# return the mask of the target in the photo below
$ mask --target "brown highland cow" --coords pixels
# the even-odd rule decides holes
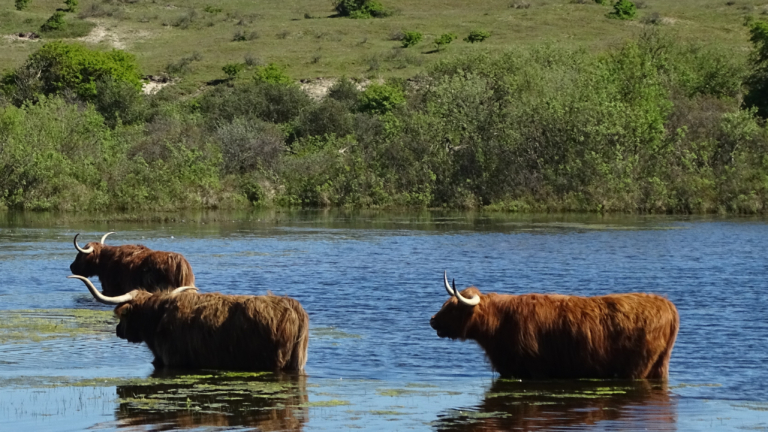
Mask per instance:
[[[185,291],[198,289],[194,287],[181,287],[169,292],[150,293],[142,290],[135,290],[117,297],[109,297],[101,294],[87,278],[73,275],[68,277],[82,280],[96,300],[104,304],[117,305],[114,311],[119,320],[116,332],[119,337],[134,343],[145,342],[155,356],[153,363],[156,367],[201,368],[236,370],[302,371],[306,362],[309,331],[309,318],[299,302],[290,298],[271,295],[261,296],[235,296],[216,293],[201,294]]]
[[[174,252],[155,251],[141,245],[108,246],[103,243],[111,232],[104,235],[100,242],[89,242],[84,249],[77,244],[78,233],[74,239],[74,246],[79,253],[70,267],[71,272],[76,275],[87,277],[98,276],[102,286],[103,293],[108,296],[121,295],[136,289],[143,289],[151,292],[169,290],[182,286],[194,286],[195,280],[190,264],[182,255]]]
[[[503,376],[526,379],[585,378],[667,379],[670,357],[679,327],[678,311],[670,301],[657,295],[636,293],[588,297],[535,294],[518,295],[482,294],[476,287],[470,287],[461,292],[450,286],[444,274],[444,285],[451,297],[431,319],[430,324],[440,337],[464,340],[474,339],[484,350],[493,368]]]

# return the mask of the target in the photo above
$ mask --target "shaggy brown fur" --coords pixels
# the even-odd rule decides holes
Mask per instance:
[[[271,295],[263,296],[234,296],[217,293],[201,294],[186,292],[179,294],[138,292],[136,298],[115,308],[115,313],[120,321],[117,327],[117,336],[135,343],[145,342],[155,356],[154,365],[185,368],[205,368],[239,370],[270,370],[299,371],[303,370],[307,357],[309,318],[299,302],[290,298]]]
[[[476,340],[484,350],[494,369],[505,377],[544,379],[549,378],[594,378],[667,379],[669,362],[679,325],[679,317],[675,306],[665,298],[649,294],[617,294],[595,297],[532,294],[518,295],[481,294],[477,288],[471,287],[461,292],[464,298],[480,295],[480,303],[474,307],[463,305],[453,296],[429,322],[440,337]]]
[[[174,252],[154,251],[142,245],[107,246],[97,242],[90,242],[84,248],[93,247],[93,252],[89,254],[79,253],[69,268],[73,274],[85,277],[98,276],[102,286],[103,293],[108,296],[115,296],[127,293],[135,289],[143,289],[149,291],[158,291],[171,290],[181,286],[194,286],[195,279],[190,264],[182,255]]]

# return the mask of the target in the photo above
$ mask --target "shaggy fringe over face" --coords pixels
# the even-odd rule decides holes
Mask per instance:
[[[117,306],[115,312],[120,321],[117,335],[133,342],[145,342],[155,356],[155,366],[170,366],[184,368],[206,368],[240,370],[302,371],[306,363],[309,333],[309,317],[296,299],[271,295],[263,296],[234,296],[217,293],[201,294],[185,292],[175,296],[168,293],[152,294],[142,292],[130,302]]]
[[[506,377],[543,379],[552,378],[593,378],[664,379],[668,377],[669,361],[679,326],[679,316],[676,308],[670,301],[657,295],[636,293],[588,297],[536,294],[518,295],[481,294],[477,288],[471,287],[461,292],[464,298],[480,295],[480,303],[475,307],[465,306],[452,297],[430,321],[440,337],[476,340],[484,350],[494,369]]]
[[[171,290],[181,286],[194,286],[195,280],[190,264],[182,255],[174,252],[154,251],[142,245],[109,246],[96,242],[87,243],[86,248],[93,247],[93,252],[88,254],[79,253],[70,268],[73,274],[85,277],[98,276],[102,286],[103,293],[108,296],[122,295],[135,289],[143,289],[151,292]]]

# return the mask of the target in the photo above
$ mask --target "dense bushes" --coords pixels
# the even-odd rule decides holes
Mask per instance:
[[[241,206],[250,203],[292,206],[419,206],[537,211],[706,212],[765,212],[768,199],[768,140],[759,109],[741,109],[741,85],[747,77],[747,58],[714,48],[682,45],[655,31],[617,49],[600,54],[551,47],[517,48],[501,55],[477,54],[441,61],[416,78],[369,84],[362,92],[353,81],[341,78],[321,101],[311,99],[276,67],[263,67],[254,79],[236,79],[217,86],[194,99],[173,98],[172,87],[152,97],[133,92],[134,84],[117,74],[86,80],[65,79],[64,72],[32,80],[36,68],[22,67],[4,82],[8,100],[19,105],[0,105],[0,206],[33,209],[125,209]],[[754,71],[748,81],[751,91],[759,90],[760,76]]]

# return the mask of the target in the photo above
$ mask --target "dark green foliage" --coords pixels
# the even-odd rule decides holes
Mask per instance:
[[[407,48],[413,46],[417,44],[421,41],[423,36],[421,32],[409,31],[408,32],[404,32],[401,41],[402,47]]]
[[[68,44],[61,42],[51,42],[44,45],[36,52],[32,54],[24,65],[16,71],[5,76],[2,81],[4,90],[18,105],[26,100],[33,100],[36,94],[49,95],[69,91],[86,101],[92,101],[97,95],[96,83],[102,79],[109,79],[129,85],[138,91],[141,87],[141,76],[134,56],[121,50],[113,50],[105,52],[92,50],[78,44]]]
[[[245,64],[241,63],[229,63],[222,67],[222,71],[231,79],[236,78],[239,73],[245,68]]]
[[[273,63],[269,63],[268,65],[257,67],[253,77],[256,82],[279,84],[288,84],[292,83],[292,79],[287,74],[284,68]]]
[[[594,0],[596,4],[605,5],[609,4],[609,0]]]
[[[636,14],[636,7],[634,3],[628,0],[618,0],[613,6],[614,9],[613,12],[609,13],[609,17],[624,20],[630,20],[635,18]]]
[[[29,4],[30,0],[15,0],[15,6],[16,10],[20,11],[25,9]]]
[[[327,97],[342,103],[348,106],[352,106],[356,104],[359,98],[360,91],[355,83],[345,77],[340,77],[329,89]]]
[[[78,0],[64,0],[64,2],[67,7],[66,12],[75,13],[78,5]]]
[[[241,174],[262,170],[273,169],[282,154],[286,150],[284,134],[273,124],[261,121],[252,121],[238,116],[230,123],[222,123],[215,129],[215,135],[221,145],[223,168],[226,173]]]
[[[338,0],[335,5],[335,9],[340,16],[344,16],[352,18],[362,19],[369,18],[380,18],[388,16],[391,14],[381,3],[375,0]]]
[[[386,84],[370,84],[361,94],[359,100],[358,109],[362,112],[377,114],[384,114],[389,113],[398,106],[405,103],[405,95],[403,89],[397,86]]]
[[[213,6],[211,5],[207,5],[203,10],[208,13],[215,14],[221,13],[223,10],[222,8]]]
[[[289,123],[295,120],[304,109],[311,105],[311,100],[299,87],[292,84],[280,84],[264,82],[242,82],[232,87],[218,86],[203,96],[199,102],[200,112],[209,124],[217,125],[234,121],[235,118],[256,119],[273,123]]]
[[[44,24],[40,28],[40,32],[49,32],[57,30],[61,30],[66,27],[66,23],[64,19],[65,13],[61,11],[56,11],[52,16],[48,18]]]
[[[95,108],[104,118],[105,124],[112,128],[116,127],[119,122],[125,125],[130,125],[144,122],[148,115],[148,106],[145,96],[132,84],[125,81],[118,81],[110,77],[104,77],[96,82],[96,94],[92,100]]]
[[[466,42],[471,43],[481,42],[490,37],[490,33],[486,31],[482,30],[472,30],[466,38],[462,39]]]
[[[298,124],[296,134],[301,137],[306,136],[321,136],[333,134],[340,136],[345,136],[353,133],[354,125],[354,118],[349,109],[349,105],[331,98],[326,99],[307,110],[303,111],[298,120]]]
[[[754,21],[750,27],[750,41],[754,47],[750,57],[751,72],[746,80],[746,85],[748,90],[744,98],[744,106],[756,108],[758,115],[764,118],[768,118],[768,23],[761,21]]]
[[[458,37],[456,36],[458,35],[451,33],[446,33],[438,37],[434,42],[436,46],[437,50],[442,50],[441,49],[449,44]]]

